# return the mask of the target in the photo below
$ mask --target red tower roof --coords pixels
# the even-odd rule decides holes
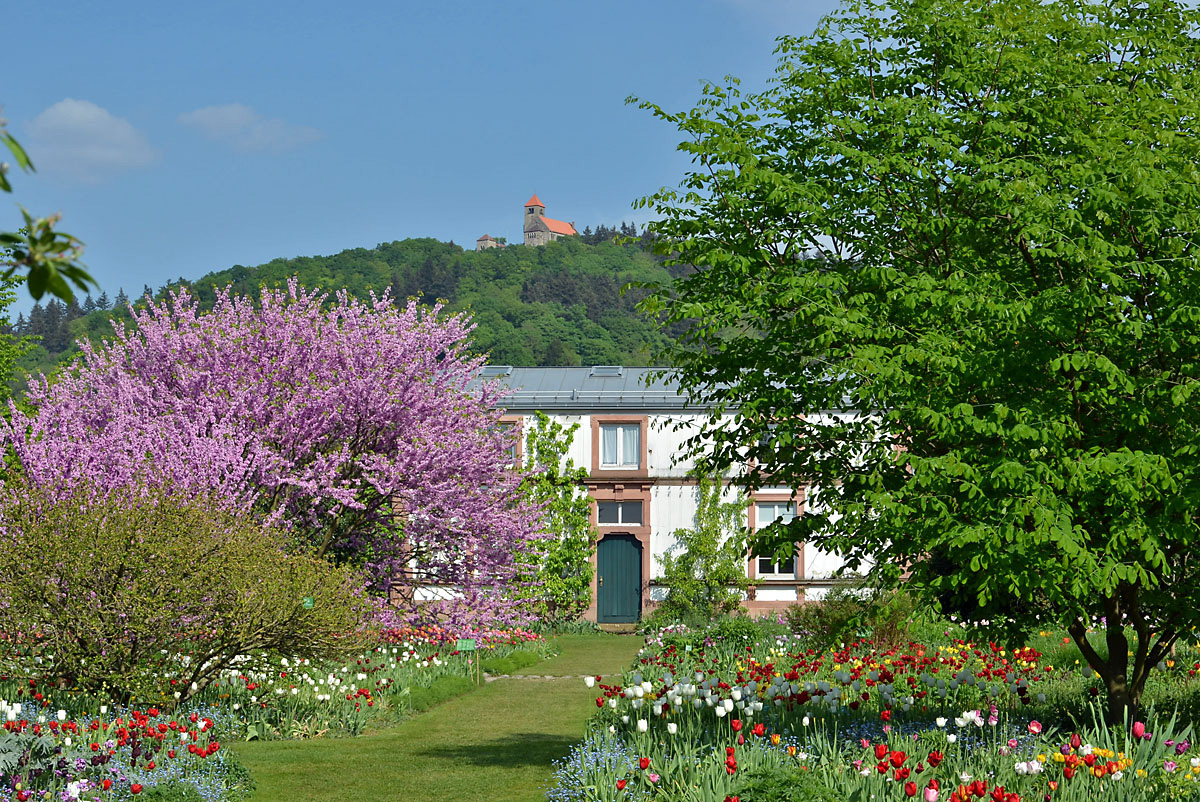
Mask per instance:
[[[535,206],[545,207],[545,204],[542,202],[535,193],[525,204],[526,207]]]

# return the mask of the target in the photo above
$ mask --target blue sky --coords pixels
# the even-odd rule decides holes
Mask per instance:
[[[480,233],[519,238],[523,201],[537,191],[550,216],[592,226],[645,218],[629,206],[635,198],[681,179],[688,162],[675,152],[676,132],[623,101],[632,93],[673,109],[689,108],[698,97],[700,81],[735,74],[751,87],[764,83],[773,72],[775,36],[810,32],[834,1],[718,0],[619,2],[308,2],[91,2],[60,0],[27,4],[5,44],[3,115],[36,162],[37,175],[13,175],[14,195],[0,197],[0,229],[17,226],[17,202],[39,215],[61,210],[64,229],[86,242],[85,263],[110,296],[241,264],[256,265],[272,258],[330,253],[410,237],[427,236],[471,246]]]

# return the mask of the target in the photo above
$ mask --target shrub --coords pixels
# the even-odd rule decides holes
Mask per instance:
[[[740,498],[732,502],[722,501],[723,491],[721,479],[700,475],[698,488],[699,500],[694,528],[676,530],[673,534],[678,547],[659,556],[662,570],[659,582],[668,588],[668,593],[657,609],[661,616],[687,621],[702,619],[706,621],[716,615],[729,613],[740,608],[740,603],[749,584],[745,569],[749,549],[748,540],[749,533],[744,524],[745,502]]]
[[[163,490],[117,490],[104,496],[83,490],[52,495],[37,487],[11,486],[0,501],[0,631],[10,638],[10,651],[25,659],[13,673],[37,669],[36,683],[89,691],[106,691],[122,701],[185,699],[211,682],[221,671],[235,665],[247,671],[268,654],[317,659],[339,658],[363,646],[359,626],[369,609],[354,575],[321,559],[285,554],[281,535],[201,499],[187,499]]]
[[[786,613],[787,624],[792,631],[810,638],[817,644],[823,646],[838,641],[859,638],[869,638],[879,644],[896,645],[914,639],[933,616],[924,608],[920,607],[913,596],[903,591],[877,591],[847,584],[831,590],[823,601],[794,605]]]

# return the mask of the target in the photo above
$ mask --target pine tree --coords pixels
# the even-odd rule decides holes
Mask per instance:
[[[107,293],[103,291],[96,301],[96,306],[98,310],[108,310],[111,306],[111,302],[107,295]]]

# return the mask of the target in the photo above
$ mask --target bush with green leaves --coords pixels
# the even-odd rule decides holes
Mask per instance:
[[[668,595],[657,607],[657,618],[672,618],[688,622],[699,620],[706,621],[719,614],[726,614],[738,609],[749,584],[746,569],[749,547],[749,533],[745,525],[746,506],[742,500],[724,501],[722,483],[717,479],[700,476],[698,489],[699,499],[694,528],[676,530],[673,534],[678,546],[659,557],[662,570],[660,582],[668,588]]]
[[[0,499],[0,629],[9,639],[3,654],[6,673],[29,678],[43,687],[106,693],[118,700],[165,703],[188,698],[230,667],[248,671],[268,655],[332,660],[354,652],[364,644],[361,625],[370,609],[359,578],[349,570],[319,559],[285,553],[283,535],[223,510],[205,498],[183,498],[164,490],[58,494],[16,483]]]
[[[539,542],[540,551],[527,553],[526,558],[536,566],[536,581],[532,583],[530,593],[534,597],[539,619],[550,626],[578,620],[591,601],[592,566],[590,559],[597,536],[590,517],[590,500],[584,483],[588,475],[586,469],[575,466],[568,454],[578,423],[568,427],[550,419],[546,413],[535,412],[534,424],[525,435],[525,474],[519,490],[530,503],[542,507],[541,529],[549,537]]]
[[[838,642],[868,637],[878,644],[898,645],[910,640],[920,640],[932,626],[934,631],[942,622],[927,605],[921,605],[913,595],[904,591],[871,589],[855,584],[844,584],[831,589],[820,602],[807,602],[790,606],[784,615],[787,625],[795,633],[809,639],[815,646],[824,647]]]

